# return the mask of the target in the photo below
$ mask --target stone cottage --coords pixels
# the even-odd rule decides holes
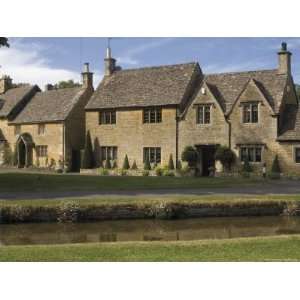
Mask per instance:
[[[82,85],[78,87],[59,89],[54,89],[51,85],[47,85],[43,92],[36,86],[24,86],[16,88],[12,87],[7,77],[3,78],[0,86],[4,86],[0,92],[0,110],[1,122],[0,124],[2,145],[9,147],[11,152],[15,152],[17,157],[17,162],[19,167],[29,166],[33,165],[38,166],[67,167],[73,170],[78,170],[80,166],[80,149],[84,148],[85,130],[85,115],[84,108],[93,92],[93,75],[89,70],[89,65],[85,63],[82,75]]]
[[[152,164],[166,165],[171,153],[177,166],[184,147],[190,145],[195,147],[200,152],[198,165],[201,175],[208,175],[210,167],[217,165],[214,158],[217,145],[227,145],[237,154],[237,167],[247,158],[254,168],[261,169],[264,162],[269,169],[276,154],[278,156],[282,171],[300,173],[300,115],[297,97],[291,71],[291,54],[287,49],[287,45],[283,43],[278,55],[278,65],[277,69],[217,74],[203,74],[198,62],[175,65],[123,70],[116,65],[116,60],[110,56],[112,51],[108,48],[105,60],[105,75],[86,107],[86,128],[90,133],[94,145],[95,157],[98,164],[107,159],[116,160],[120,167],[126,154],[131,164],[135,161],[140,169],[147,156]]]

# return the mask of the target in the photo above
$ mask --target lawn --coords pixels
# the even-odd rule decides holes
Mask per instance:
[[[162,262],[169,261],[300,261],[300,235],[286,235],[288,236],[246,238],[219,240],[210,240],[178,242],[126,242],[98,244],[72,244],[44,246],[8,246],[0,247],[0,261],[158,261]]]
[[[124,191],[148,189],[188,189],[209,188],[211,187],[218,188],[234,186],[241,186],[254,184],[262,181],[260,179],[238,178],[208,178],[200,177],[196,178],[186,177],[179,178],[175,177],[158,177],[108,176],[71,175],[59,174],[61,175],[15,173],[0,173],[0,192],[39,192],[72,191]]]

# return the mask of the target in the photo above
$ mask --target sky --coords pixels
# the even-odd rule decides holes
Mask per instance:
[[[277,53],[283,40],[287,42],[289,50],[293,53],[292,60],[292,71],[295,82],[300,84],[300,38],[281,38],[276,38],[113,38],[110,42],[113,57],[117,59],[117,64],[124,69],[160,65],[184,63],[197,61],[205,74],[277,68]],[[0,48],[0,75],[10,75],[15,83],[26,83],[37,84],[42,88],[48,83],[56,83],[62,80],[72,79],[79,82],[83,63],[90,62],[90,71],[94,72],[94,82],[96,87],[104,73],[104,58],[107,45],[107,38],[9,38],[10,48]]]

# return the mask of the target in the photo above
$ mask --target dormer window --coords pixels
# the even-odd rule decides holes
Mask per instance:
[[[256,103],[247,103],[243,105],[243,123],[258,123],[258,104]]]
[[[197,108],[197,113],[196,120],[197,124],[210,124],[211,120],[210,112],[211,110],[211,105],[207,104],[203,105],[198,105]]]
[[[116,124],[116,111],[114,110],[104,110],[99,112],[99,123],[100,125],[111,124]]]
[[[145,108],[143,112],[143,122],[146,123],[161,123],[162,121],[162,109],[160,108]]]

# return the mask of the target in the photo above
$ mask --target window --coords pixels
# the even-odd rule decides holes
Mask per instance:
[[[21,134],[21,125],[16,125],[14,128],[14,134],[17,135]]]
[[[197,123],[200,124],[210,124],[210,109],[211,105],[198,105],[197,110]]]
[[[144,109],[143,114],[143,122],[146,123],[158,123],[162,122],[162,112],[161,108],[146,108],[148,109]]]
[[[245,161],[248,156],[248,162],[261,162],[262,160],[262,147],[256,146],[249,146],[245,147],[241,147],[240,150],[240,155],[241,161]]]
[[[295,152],[294,150],[295,156],[295,161],[296,163],[300,163],[300,147],[295,148]]]
[[[38,127],[38,135],[44,135],[45,133],[45,124],[39,124]]]
[[[101,160],[107,160],[105,159],[112,160],[116,160],[117,158],[117,147],[113,146],[102,146],[101,148],[100,146],[101,156]]]
[[[257,123],[258,121],[258,104],[256,103],[248,103],[243,105],[243,123]]]
[[[44,145],[40,145],[36,146],[36,153],[37,157],[47,157],[47,150],[48,146]]]
[[[116,124],[116,111],[114,110],[106,110],[99,112],[99,124]]]
[[[145,163],[147,156],[148,158],[150,163],[160,163],[161,161],[161,148],[155,147],[146,147],[145,149],[144,147],[143,159]]]

